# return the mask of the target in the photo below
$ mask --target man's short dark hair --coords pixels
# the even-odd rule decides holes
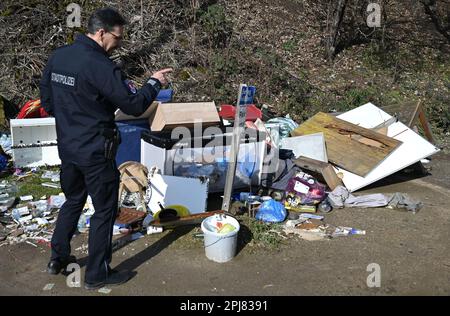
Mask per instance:
[[[103,28],[108,32],[111,32],[115,26],[122,26],[128,23],[120,13],[114,9],[110,8],[103,8],[95,11],[90,17],[88,23],[88,32],[91,34],[95,34],[99,30]]]

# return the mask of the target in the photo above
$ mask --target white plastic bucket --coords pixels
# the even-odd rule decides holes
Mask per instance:
[[[213,261],[221,263],[229,261],[236,255],[237,238],[240,226],[237,220],[231,216],[216,214],[203,220],[201,226],[204,236],[204,244],[206,257]],[[220,234],[207,228],[210,227],[216,227],[216,222],[221,222],[224,224],[228,223],[237,228],[233,231],[225,234]]]

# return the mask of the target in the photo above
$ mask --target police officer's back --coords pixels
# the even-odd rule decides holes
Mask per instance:
[[[66,197],[66,201],[60,211],[51,243],[52,253],[48,268],[49,273],[57,274],[70,262],[76,261],[70,254],[70,241],[74,233],[88,194],[93,200],[95,212],[90,221],[89,244],[89,255],[85,277],[85,288],[94,289],[107,284],[121,284],[129,279],[130,273],[115,272],[110,268],[112,231],[118,208],[118,197],[119,175],[115,161],[115,154],[118,144],[118,135],[114,121],[114,112],[118,107],[127,114],[138,116],[145,112],[156,97],[162,85],[167,82],[164,75],[172,69],[166,69],[156,72],[140,90],[136,89],[130,81],[125,78],[120,69],[107,56],[121,44],[125,21],[116,10],[102,9],[95,12],[89,20],[88,35],[78,35],[73,45],[61,47],[53,52],[44,70],[41,82],[41,102],[46,111],[55,117],[59,154],[62,162],[61,169],[61,186]]]

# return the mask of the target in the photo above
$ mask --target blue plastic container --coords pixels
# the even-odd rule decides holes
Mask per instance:
[[[156,102],[157,101],[164,103],[170,102],[172,101],[173,93],[173,89],[161,89],[156,98]]]
[[[118,128],[121,136],[121,140],[116,157],[116,162],[118,166],[124,162],[129,161],[135,161],[140,162],[140,154],[141,148],[140,144],[141,140],[141,135],[142,131],[150,131],[150,128],[148,119],[144,119],[140,120],[134,120],[115,122]]]
[[[121,135],[121,140],[122,140],[117,152],[116,159],[117,166],[127,161],[135,161],[140,162],[140,154],[141,148],[140,144],[141,140],[141,135],[142,131],[150,131],[149,121],[146,118],[141,120],[131,120],[115,122],[118,128]],[[171,102],[173,95],[173,89],[161,89],[155,100],[164,103]]]

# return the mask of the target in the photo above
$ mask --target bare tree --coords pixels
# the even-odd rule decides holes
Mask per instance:
[[[330,61],[334,58],[336,50],[337,42],[339,31],[345,12],[345,8],[347,4],[347,0],[333,0],[329,2],[328,17],[327,26],[328,24],[328,37],[327,41],[326,48],[327,59]],[[331,22],[329,21],[331,17]]]
[[[440,33],[450,42],[450,19],[449,10],[448,12],[449,7],[447,6],[446,11],[448,16],[446,22],[442,21],[444,20],[439,16],[437,5],[437,1],[435,0],[421,0],[420,2],[423,4],[425,11],[426,14],[429,15],[434,25],[438,31]],[[449,5],[446,0],[444,1],[446,5]]]

